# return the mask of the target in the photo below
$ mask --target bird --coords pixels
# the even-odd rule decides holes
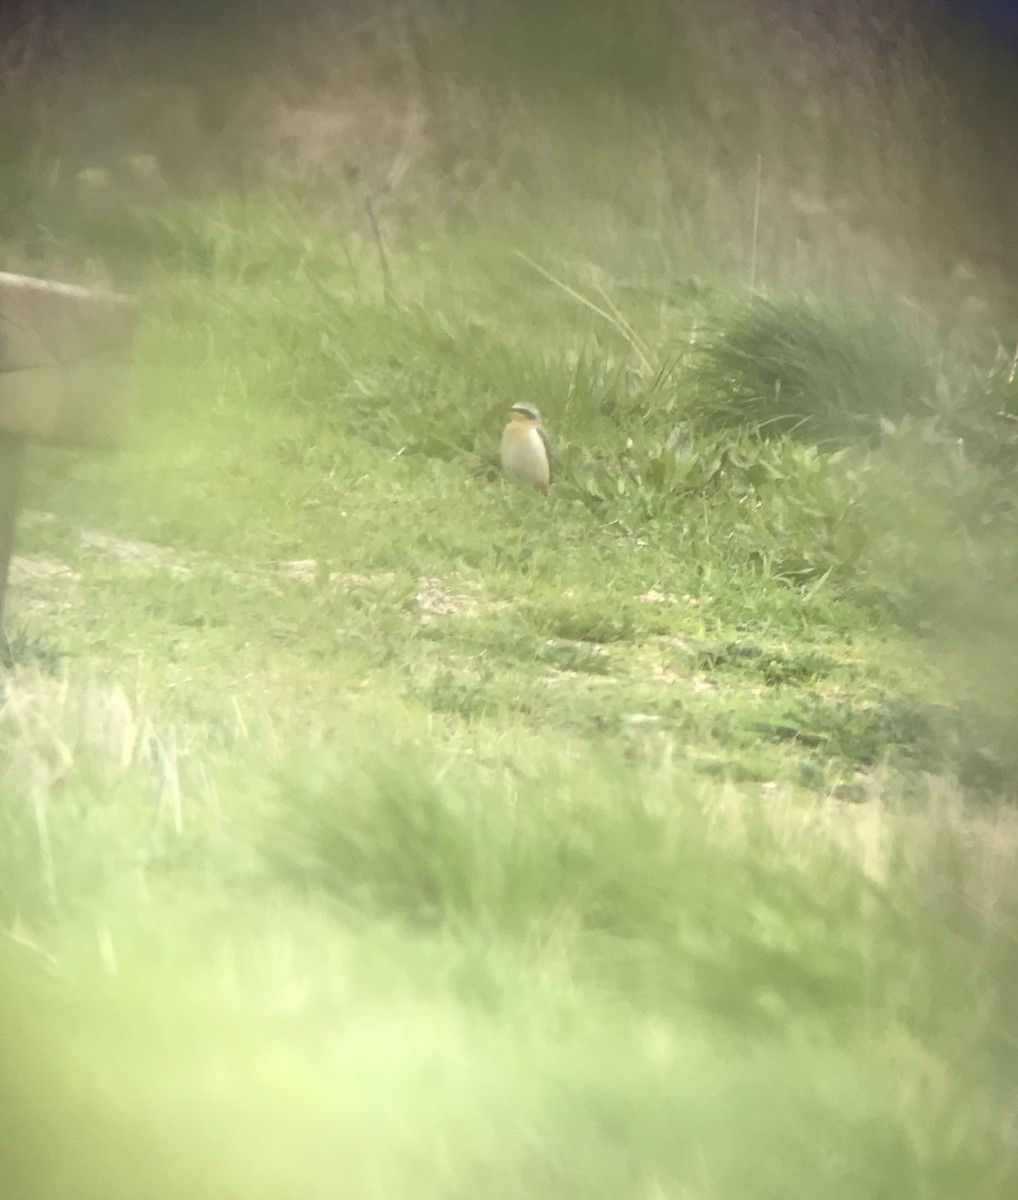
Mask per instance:
[[[548,442],[538,409],[530,404],[519,403],[512,406],[512,416],[503,433],[501,444],[501,461],[504,472],[512,481],[531,484],[546,494],[550,484],[550,455]]]

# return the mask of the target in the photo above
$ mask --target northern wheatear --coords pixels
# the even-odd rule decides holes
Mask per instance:
[[[506,475],[517,482],[528,483],[547,493],[550,482],[550,457],[548,443],[538,409],[532,405],[520,403],[512,407],[512,418],[505,428],[501,443],[501,462]]]

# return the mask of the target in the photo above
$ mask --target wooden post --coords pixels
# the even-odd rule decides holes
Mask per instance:
[[[138,306],[130,297],[0,272],[0,658],[7,656],[2,634],[3,610],[28,441],[76,446],[112,446],[121,440],[126,422],[127,376]]]
[[[0,432],[0,666],[8,665],[10,654],[3,628],[3,611],[10,560],[12,555],[17,510],[23,473],[26,444],[25,439],[18,436]]]

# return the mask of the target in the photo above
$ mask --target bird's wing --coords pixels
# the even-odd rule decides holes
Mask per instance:
[[[549,468],[549,481],[551,478],[552,456],[550,443],[544,427],[539,424],[536,427],[544,448]]]

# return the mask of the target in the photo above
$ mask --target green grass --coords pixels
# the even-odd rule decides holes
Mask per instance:
[[[734,54],[768,36],[751,11],[604,2],[600,24],[566,3],[556,19],[507,2],[482,19],[450,6],[418,6],[394,25],[317,16],[273,33],[276,74],[259,94],[242,91],[266,47],[180,24],[176,57],[119,15],[125,65],[106,91],[105,141],[61,141],[98,70],[84,42],[64,74],[17,78],[32,143],[4,142],[0,222],[9,269],[118,284],[141,295],[133,425],[114,455],[33,448],[6,618],[13,665],[0,681],[0,1173],[12,1197],[475,1197],[1004,1197],[1015,1193],[1016,777],[1015,398],[1006,285],[982,267],[970,288],[993,302],[971,328],[928,286],[935,244],[953,266],[993,224],[976,182],[931,172],[966,130],[904,26],[890,25],[903,71],[890,83],[844,30],[857,70],[825,81],[812,118],[779,53]],[[511,403],[524,397],[542,409],[554,446],[550,497],[509,488],[498,471],[497,443]],[[300,141],[280,149],[272,121],[298,109]],[[162,184],[132,174],[137,154],[158,158]],[[323,113],[343,118],[333,143],[315,146]],[[365,204],[378,217],[389,287]]]

